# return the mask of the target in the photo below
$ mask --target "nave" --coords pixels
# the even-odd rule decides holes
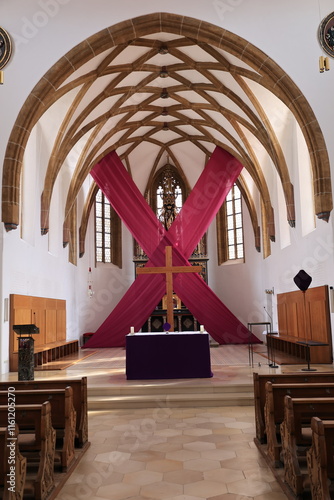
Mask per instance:
[[[62,370],[35,370],[35,379],[72,379],[88,376],[88,431],[90,446],[87,450],[61,490],[53,498],[63,500],[82,498],[118,500],[166,499],[171,500],[283,500],[288,499],[253,441],[255,436],[253,387],[253,372],[269,374],[300,372],[305,365],[282,365],[275,369],[268,366],[264,347],[262,353],[253,352],[253,368],[250,364],[248,346],[233,346],[229,345],[211,349],[213,378],[207,379],[167,380],[155,381],[126,381],[124,364],[125,354],[123,349],[102,349]],[[1,381],[17,380],[17,372],[1,376]],[[332,365],[314,365],[319,372],[334,370]]]

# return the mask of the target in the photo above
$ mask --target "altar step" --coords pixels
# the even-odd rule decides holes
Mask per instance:
[[[116,409],[177,407],[177,408],[196,407],[237,406],[250,406],[254,405],[254,399],[253,386],[249,384],[223,385],[212,387],[205,387],[202,385],[180,386],[152,384],[148,385],[136,385],[117,387],[100,387],[88,388],[88,411],[100,411]]]

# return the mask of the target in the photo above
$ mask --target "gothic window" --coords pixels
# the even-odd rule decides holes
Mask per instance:
[[[121,223],[118,216],[100,189],[98,191],[95,200],[95,236],[96,240],[95,244],[96,254],[96,262],[105,263],[112,263],[120,267],[121,267]]]
[[[166,230],[168,230],[180,211],[190,191],[187,181],[181,170],[172,165],[167,162],[152,178],[146,190],[145,195],[147,201],[158,218],[164,226]],[[189,259],[193,265],[202,265],[203,269],[202,277],[207,283],[207,240],[205,234],[197,245]],[[146,265],[147,257],[136,241],[134,239],[134,262],[136,267]]]
[[[219,213],[217,221],[218,239],[218,256],[219,264],[229,261],[237,261],[244,260],[243,222],[242,211],[242,200],[240,190],[236,184],[234,185],[228,194],[224,203]]]

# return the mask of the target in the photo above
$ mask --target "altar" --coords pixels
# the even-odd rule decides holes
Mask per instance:
[[[154,333],[148,332],[141,332],[126,335],[126,376],[128,380],[153,379],[203,378],[207,378],[212,377],[210,356],[209,337],[208,333],[204,332],[181,332],[158,332]]]

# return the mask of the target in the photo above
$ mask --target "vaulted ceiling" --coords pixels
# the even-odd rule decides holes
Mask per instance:
[[[99,32],[72,49],[44,75],[28,97],[17,119],[8,144],[4,166],[3,183],[2,219],[8,231],[19,224],[20,201],[19,194],[21,168],[31,132],[35,127],[48,138],[50,149],[41,202],[41,232],[48,232],[51,199],[56,179],[63,168],[71,168],[63,227],[68,227],[68,218],[92,166],[111,150],[115,149],[133,176],[143,175],[146,182],[167,159],[181,169],[187,157],[195,171],[201,171],[216,145],[226,149],[239,159],[245,167],[240,180],[250,207],[255,207],[252,215],[254,226],[264,219],[270,240],[275,240],[275,217],[268,181],[273,169],[281,184],[286,205],[287,219],[292,227],[295,223],[294,192],[287,153],[287,132],[299,127],[302,132],[309,155],[313,176],[314,210],[318,217],[327,220],[332,209],[332,201],[329,162],[322,134],[312,110],[296,85],[267,55],[241,38],[221,28],[193,19],[165,13],[157,13],[123,22]],[[94,189],[87,196],[84,212],[78,215],[83,227],[89,215]]]

